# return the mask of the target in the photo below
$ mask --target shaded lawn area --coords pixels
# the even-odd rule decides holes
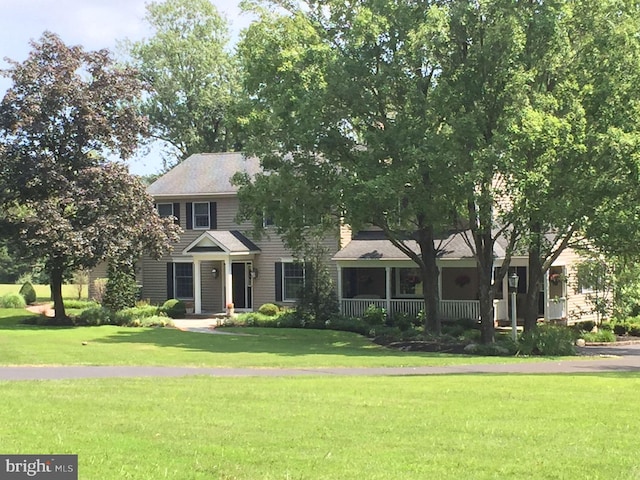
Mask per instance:
[[[437,353],[403,352],[384,348],[357,334],[325,330],[245,328],[227,330],[251,335],[219,335],[185,332],[170,328],[134,328],[111,326],[87,327],[42,327],[16,324],[19,320],[30,315],[24,311],[7,309],[0,312],[0,365],[150,365],[232,367],[362,367],[445,365],[480,363],[504,363],[530,361],[535,359],[492,357],[478,357]]]
[[[632,479],[640,475],[640,460],[635,453],[640,432],[636,404],[640,373],[584,375],[481,375],[377,378],[365,377],[246,378],[242,379],[195,377],[164,379],[106,379],[38,382],[0,382],[4,398],[0,406],[0,439],[5,453],[71,453],[79,455],[79,477],[85,479],[312,479],[546,479]]]

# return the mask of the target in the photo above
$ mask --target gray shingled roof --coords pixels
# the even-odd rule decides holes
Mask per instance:
[[[385,238],[384,233],[380,231],[368,231],[364,232],[360,232],[342,249],[332,258],[335,260],[408,260],[407,256]],[[465,242],[461,235],[455,234],[441,240],[437,242],[436,247],[443,251],[441,258],[450,259],[454,259],[473,258],[473,254]],[[499,258],[503,257],[505,252],[500,242],[496,242],[495,249],[495,254]],[[414,251],[419,255],[420,251],[417,242],[410,240],[405,243]]]
[[[235,193],[238,188],[230,184],[230,179],[237,171],[245,172],[252,176],[260,171],[259,159],[252,157],[246,157],[241,153],[207,153],[192,155],[159,178],[146,189],[149,194],[156,197],[170,197]]]
[[[197,244],[193,247],[185,249],[185,253],[202,252],[226,251],[230,253],[256,253],[262,250],[240,232],[236,230],[229,231],[225,230],[209,230],[204,233],[193,243]],[[222,248],[219,249],[208,246],[203,247],[198,246],[208,235],[215,243]]]

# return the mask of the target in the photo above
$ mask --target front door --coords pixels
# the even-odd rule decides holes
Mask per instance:
[[[251,270],[251,262],[232,262],[232,275],[233,279],[232,290],[232,297],[235,309],[252,309],[252,294],[250,270]]]

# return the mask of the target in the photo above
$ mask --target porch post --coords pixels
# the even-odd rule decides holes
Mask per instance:
[[[226,257],[224,261],[225,267],[225,305],[222,306],[226,309],[227,305],[233,303],[232,288],[233,281],[232,274],[231,261],[230,257]]]
[[[548,270],[543,276],[543,282],[544,314],[544,322],[547,323],[549,322],[549,275]]]
[[[201,303],[201,262],[199,258],[194,258],[194,266],[193,270],[194,280],[194,313],[198,314],[202,314]]]
[[[337,289],[339,308],[340,313],[343,314],[342,295],[343,297],[342,286],[342,269],[340,265],[337,265]]]
[[[387,315],[391,315],[391,295],[392,297],[391,288],[391,267],[385,267],[385,285],[386,293],[385,291],[386,305]]]

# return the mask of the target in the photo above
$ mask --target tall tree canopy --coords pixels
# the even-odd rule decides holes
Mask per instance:
[[[259,155],[266,172],[255,179],[239,178],[245,214],[259,225],[265,207],[291,242],[301,241],[307,228],[317,222],[334,223],[338,215],[356,227],[367,222],[380,227],[394,243],[420,266],[424,280],[428,328],[438,331],[438,237],[453,227],[464,226],[479,268],[482,340],[493,341],[493,299],[516,248],[527,248],[537,259],[532,268],[537,272],[530,289],[538,288],[541,273],[593,215],[600,198],[586,186],[619,170],[621,155],[611,155],[617,131],[633,133],[612,118],[634,118],[638,95],[627,86],[636,67],[613,66],[605,59],[608,48],[616,48],[616,56],[634,58],[636,54],[624,55],[625,45],[635,51],[638,36],[636,2],[475,0],[410,2],[325,0],[300,2],[263,2],[275,9],[256,9],[261,19],[249,28],[240,48],[252,110],[247,119],[250,136],[246,151]],[[502,237],[508,255],[495,273],[495,244]],[[407,247],[406,239],[418,240],[419,255]],[[623,115],[614,114],[626,102]]]
[[[65,312],[61,292],[63,274],[68,269],[91,268],[101,261],[130,261],[145,250],[157,256],[168,250],[176,234],[176,227],[169,221],[159,218],[142,184],[130,175],[123,164],[104,162],[102,153],[115,153],[125,158],[133,153],[140,137],[146,133],[146,122],[137,107],[141,92],[141,84],[133,70],[116,66],[107,51],[87,52],[80,47],[68,47],[55,34],[45,33],[40,41],[32,43],[33,50],[23,63],[13,62],[8,74],[14,82],[0,104],[0,149],[2,153],[0,176],[0,198],[3,232],[13,234],[25,257],[43,259],[50,277],[57,319],[65,319]]]
[[[154,33],[152,37],[132,44],[130,50],[134,64],[139,70],[148,88],[148,93],[142,108],[149,118],[153,137],[172,146],[175,159],[179,161],[195,153],[237,150],[241,146],[234,111],[240,85],[238,66],[232,54],[227,50],[228,36],[228,25],[209,0],[168,0],[148,4],[146,20]]]

